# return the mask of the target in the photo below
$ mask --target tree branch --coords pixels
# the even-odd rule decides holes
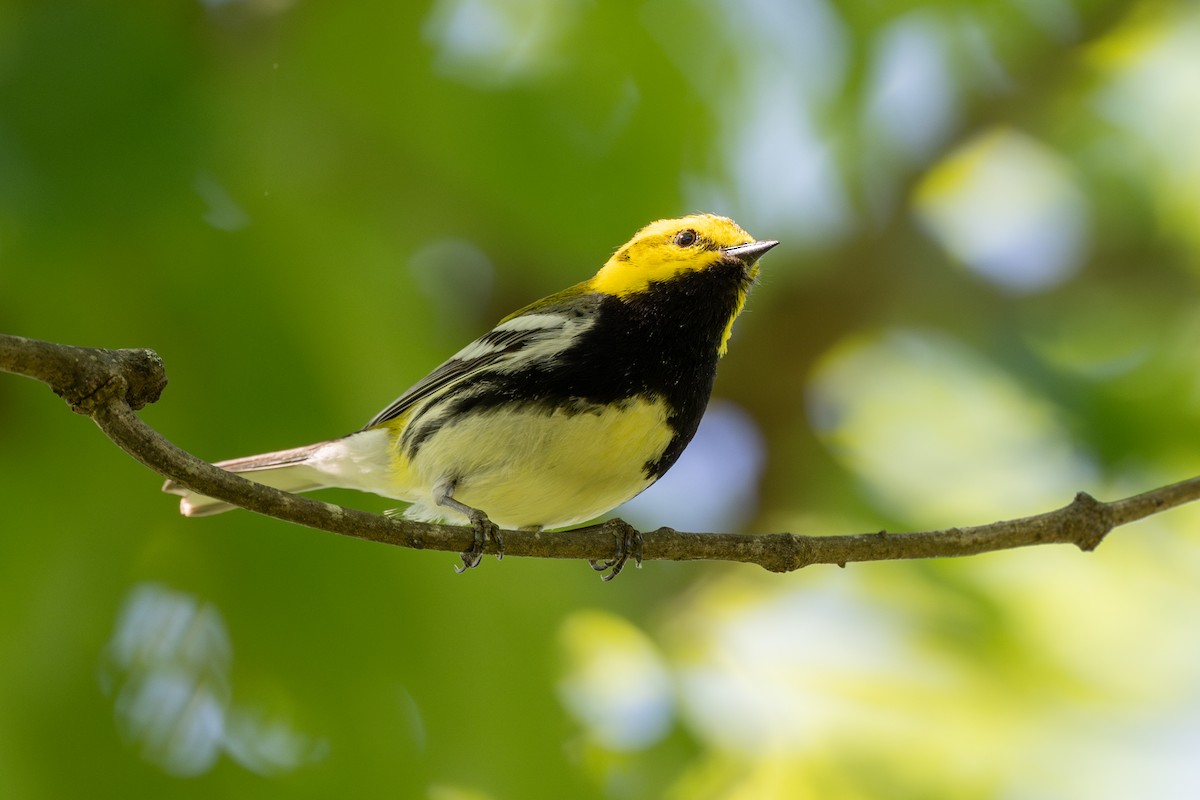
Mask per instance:
[[[0,334],[0,370],[42,380],[77,412],[91,417],[111,440],[150,469],[194,491],[275,518],[360,539],[411,548],[461,552],[470,548],[474,534],[469,527],[428,524],[386,517],[278,491],[217,468],[176,447],[142,421],[133,411],[157,400],[167,382],[162,360],[151,350],[114,350],[68,346]],[[1104,504],[1081,491],[1069,505],[1043,514],[979,526],[899,534],[879,533],[834,536],[692,533],[663,528],[643,533],[642,557],[647,560],[715,560],[753,563],[778,573],[816,564],[845,564],[853,562],[961,556],[1047,543],[1070,543],[1087,552],[1095,548],[1112,529],[1200,498],[1200,476],[1131,497]],[[508,556],[600,560],[610,558],[626,524],[616,520],[563,532],[504,531],[504,552]],[[495,543],[488,541],[488,552],[495,552]]]

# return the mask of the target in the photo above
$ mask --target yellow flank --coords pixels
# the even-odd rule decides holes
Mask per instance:
[[[568,410],[525,405],[468,415],[438,431],[421,445],[411,462],[401,452],[393,452],[394,496],[415,501],[404,516],[419,519],[454,519],[460,516],[433,502],[435,484],[449,476],[460,476],[453,497],[471,508],[485,509],[490,519],[503,528],[541,527],[557,528],[593,519],[638,494],[653,482],[646,476],[646,463],[660,457],[674,434],[667,422],[668,408],[664,401],[632,398],[615,405],[583,404]]]
[[[744,307],[746,299],[746,292],[744,291],[738,293],[737,301],[734,312],[730,317],[723,332],[718,349],[718,356],[723,358],[726,353],[728,348],[728,342],[731,336],[734,323],[736,319],[740,314]],[[753,269],[756,274],[757,269],[757,265]]]
[[[586,285],[588,289],[618,296],[624,296],[646,290],[651,283],[665,281],[683,272],[705,269],[722,258],[719,248],[749,243],[755,240],[731,219],[709,214],[696,214],[678,219],[658,220],[644,227],[625,245],[618,250]],[[677,233],[688,228],[697,234],[696,244],[682,248],[676,242]]]

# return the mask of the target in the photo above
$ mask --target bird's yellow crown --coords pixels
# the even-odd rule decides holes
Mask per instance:
[[[723,258],[722,248],[753,242],[753,238],[731,219],[710,214],[695,214],[676,219],[657,220],[644,227],[616,252],[587,284],[587,289],[621,297],[646,290],[652,283],[663,282],[685,273],[705,269]],[[751,277],[757,273],[755,267]]]

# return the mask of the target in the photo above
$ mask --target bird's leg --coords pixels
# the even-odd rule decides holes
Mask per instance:
[[[600,572],[612,570],[601,578],[605,581],[610,581],[620,574],[630,556],[634,558],[636,567],[640,568],[642,563],[643,536],[637,529],[620,519],[613,519],[605,524],[618,529],[616,548],[613,558],[605,561],[589,560],[589,565],[595,570]]]
[[[435,488],[434,499],[437,504],[444,506],[467,516],[474,531],[474,538],[471,548],[461,554],[463,565],[455,568],[459,574],[477,566],[480,562],[487,539],[491,538],[496,542],[498,560],[503,559],[503,540],[497,525],[490,520],[485,512],[466,505],[454,499],[452,495],[456,486],[456,482],[450,482]]]

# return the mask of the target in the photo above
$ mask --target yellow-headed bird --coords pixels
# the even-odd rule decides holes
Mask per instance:
[[[477,565],[487,536],[498,537],[497,528],[559,528],[593,519],[644,491],[673,465],[697,429],[712,390],[718,358],[724,354],[734,322],[757,275],[759,258],[778,242],[755,240],[730,219],[706,213],[649,223],[613,255],[594,277],[514,312],[422,379],[355,433],[304,447],[221,462],[217,466],[293,493],[335,486],[368,491],[409,503],[403,515],[414,520],[470,523],[477,533],[474,548],[463,555],[464,569]],[[181,513],[193,517],[230,510],[231,506],[168,482],[163,490],[182,495]],[[621,548],[610,566],[618,573],[628,553]]]

